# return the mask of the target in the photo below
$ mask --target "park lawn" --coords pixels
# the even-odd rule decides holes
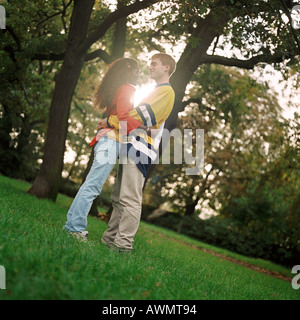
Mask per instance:
[[[200,242],[154,226],[142,223],[135,239],[134,246],[135,250],[130,254],[120,254],[110,251],[104,246],[99,244],[99,240],[106,227],[106,223],[94,217],[88,217],[89,239],[87,243],[80,242],[62,230],[66,217],[67,210],[73,200],[60,194],[56,203],[44,199],[40,200],[25,193],[30,185],[26,182],[14,180],[0,175],[0,265],[4,266],[6,271],[6,290],[0,290],[0,299],[60,299],[135,300],[254,300],[300,300],[300,290],[293,289],[290,282],[258,272],[197,249],[196,246],[208,246]],[[255,263],[293,277],[290,270],[260,259]],[[210,250],[237,257],[248,262],[253,260],[209,245]],[[182,240],[194,246],[185,245]]]

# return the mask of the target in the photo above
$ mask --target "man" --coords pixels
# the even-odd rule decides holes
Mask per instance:
[[[138,229],[141,215],[142,203],[142,191],[145,178],[148,169],[157,157],[157,139],[161,135],[157,133],[162,131],[164,123],[170,114],[174,104],[175,95],[174,91],[169,83],[169,79],[175,70],[176,66],[175,60],[169,55],[163,53],[159,53],[152,56],[150,67],[150,77],[155,80],[157,85],[154,91],[136,108],[129,112],[129,116],[138,120],[142,123],[137,130],[132,131],[127,140],[122,143],[120,154],[120,161],[117,178],[111,197],[113,208],[112,214],[108,224],[108,228],[105,232],[101,240],[105,244],[111,247],[115,248],[121,252],[126,251],[130,252],[133,248],[132,246],[134,237]],[[120,124],[117,116],[111,116],[99,122],[98,128],[111,127],[121,130],[122,126]],[[152,138],[151,132],[155,131],[156,139]]]

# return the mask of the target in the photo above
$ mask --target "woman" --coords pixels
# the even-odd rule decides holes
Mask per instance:
[[[96,136],[90,144],[94,149],[94,161],[89,173],[85,181],[80,188],[67,214],[67,220],[64,229],[70,232],[80,239],[86,240],[88,232],[85,231],[87,224],[87,216],[94,200],[101,192],[102,188],[115,164],[119,154],[119,133],[115,129],[109,128],[98,131]],[[94,97],[94,106],[100,109],[106,109],[106,117],[113,115],[117,115],[120,121],[127,121],[127,134],[141,125],[138,121],[128,116],[128,112],[133,109],[133,99],[135,91],[134,85],[136,85],[138,77],[139,69],[136,61],[128,58],[122,58],[113,62],[110,66],[98,88],[96,90]]]

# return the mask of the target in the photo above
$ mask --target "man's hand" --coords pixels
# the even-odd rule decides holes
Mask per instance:
[[[149,129],[147,133],[149,137],[150,136],[151,138],[155,138],[159,132],[159,130],[157,129]]]
[[[107,118],[100,120],[97,125],[97,129],[100,130],[108,127],[107,122]]]

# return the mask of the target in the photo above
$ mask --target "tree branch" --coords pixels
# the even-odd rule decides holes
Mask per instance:
[[[99,26],[89,35],[83,43],[81,47],[82,52],[83,51],[87,51],[91,46],[94,43],[104,36],[106,32],[112,25],[114,23],[118,20],[122,18],[126,17],[133,13],[135,13],[143,9],[147,8],[156,3],[163,1],[164,0],[145,0],[143,1],[138,1],[128,6],[127,6],[120,8],[113,12],[109,14]]]
[[[226,66],[234,66],[239,68],[248,69],[252,69],[259,63],[278,63],[282,62],[286,59],[285,58],[289,56],[288,52],[284,53],[280,52],[282,53],[276,53],[272,55],[267,55],[263,54],[255,56],[247,60],[243,60],[234,58],[229,58],[217,55],[204,55],[201,60],[202,65],[203,64],[207,63],[208,64],[218,64]]]
[[[91,34],[87,36],[81,47],[82,52],[87,51],[93,43],[97,41],[102,37],[103,37],[111,25],[120,19],[126,17],[131,14],[137,12],[163,0],[146,0],[142,1],[138,1],[128,6],[120,8],[113,12],[108,15],[104,20]],[[31,58],[33,60],[43,60],[60,61],[64,60],[65,56],[65,52],[63,53],[38,53],[34,54]],[[108,53],[101,49],[92,52],[85,55],[85,61],[89,61],[98,57],[102,59],[105,63],[109,63],[112,61],[112,57]]]
[[[59,61],[64,60],[65,54],[66,53],[62,53],[58,54],[49,52],[51,53],[35,53],[31,58],[31,60],[40,60],[55,61]]]
[[[106,64],[108,64],[112,62],[112,57],[105,51],[101,49],[99,49],[89,53],[85,55],[84,61],[89,61],[98,58],[102,59]],[[65,56],[65,53],[59,53],[61,54],[53,53],[36,53],[30,58],[33,60],[39,60],[56,61],[60,61],[64,60]]]
[[[20,40],[14,31],[10,26],[6,26],[6,30],[2,32],[5,32],[7,30],[11,35],[15,42],[16,42],[18,50],[20,51],[21,49],[21,44]]]
[[[72,2],[72,0],[70,0],[68,4],[66,5],[63,0],[63,9],[56,12],[48,16],[46,12],[46,14],[42,11],[40,12],[43,12],[46,16],[46,18],[38,23],[36,26],[37,29],[39,26],[47,21],[52,18],[61,14],[63,16],[65,16],[67,8],[69,7]]]
[[[300,53],[300,42],[296,33],[293,27],[292,26],[292,20],[291,15],[288,8],[287,3],[286,5],[285,1],[281,0],[282,5],[284,9],[284,11],[288,17],[289,21],[289,26],[291,30],[293,36],[297,44],[299,53]]]
[[[107,64],[111,63],[113,59],[107,52],[101,49],[97,49],[99,50],[96,50],[87,54],[86,55],[84,60],[87,61],[92,60],[96,58],[100,58],[101,59]]]

